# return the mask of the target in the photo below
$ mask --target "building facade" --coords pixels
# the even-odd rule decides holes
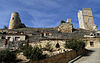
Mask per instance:
[[[25,41],[26,37],[25,35],[6,35],[6,39],[9,39],[9,41]]]

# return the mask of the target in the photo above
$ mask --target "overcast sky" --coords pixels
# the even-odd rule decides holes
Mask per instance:
[[[71,18],[72,20],[73,25],[74,23],[74,28],[78,28],[79,27],[77,14],[78,10],[81,10],[83,8],[92,8],[95,25],[96,24],[99,28],[100,31],[100,21],[99,23],[100,15],[100,0],[0,0],[0,28],[1,28],[5,25],[7,25],[8,27],[10,19],[12,11],[13,12],[19,12],[20,17],[22,22],[25,23],[26,26],[31,27],[54,27],[59,25],[61,20],[65,20],[66,22],[67,18]]]

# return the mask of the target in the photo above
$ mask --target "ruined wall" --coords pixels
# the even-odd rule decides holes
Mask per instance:
[[[33,42],[29,44],[33,46],[37,45],[41,45],[42,48],[45,47],[46,44],[49,43],[50,43],[52,48],[55,49],[56,48],[56,44],[59,43],[60,47],[60,48],[65,49],[64,47],[65,45],[65,40],[42,40],[42,41],[35,43],[37,42]]]
[[[73,25],[70,18],[69,20],[68,18],[67,22],[63,23],[62,24],[58,26],[58,31],[66,33],[71,33],[73,28]]]

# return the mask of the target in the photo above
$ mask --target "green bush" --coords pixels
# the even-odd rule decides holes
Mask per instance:
[[[22,47],[24,56],[26,56],[28,60],[29,58],[31,61],[40,60],[46,58],[46,56],[41,54],[43,53],[42,49],[39,49],[39,47],[34,47],[34,48],[30,45],[27,44]]]
[[[77,51],[80,49],[86,48],[85,47],[85,42],[81,40],[80,40],[70,39],[72,40],[67,40],[65,44],[65,48],[69,48]]]
[[[50,43],[48,42],[46,45],[45,50],[48,51],[52,52],[53,50],[53,48],[52,48]]]
[[[0,51],[0,62],[8,63],[15,62],[16,62],[16,53],[14,52],[12,52],[8,50],[2,50],[4,51]]]
[[[28,45],[30,44],[26,43],[23,45],[23,44],[19,47],[19,51],[23,51],[22,52],[26,49],[30,47],[32,47]]]

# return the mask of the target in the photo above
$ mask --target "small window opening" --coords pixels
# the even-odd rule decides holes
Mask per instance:
[[[90,46],[93,47],[94,47],[94,42],[90,42]]]

